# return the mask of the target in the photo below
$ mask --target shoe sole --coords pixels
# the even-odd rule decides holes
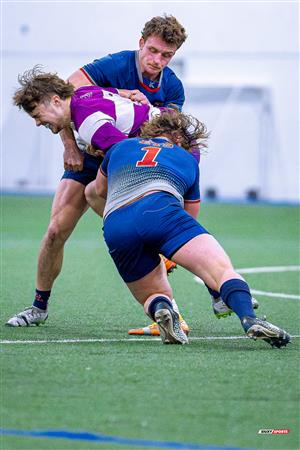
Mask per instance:
[[[257,339],[261,339],[269,343],[273,347],[279,348],[287,345],[290,341],[290,336],[283,330],[278,330],[278,332],[270,330],[258,324],[254,324],[247,330],[246,335],[250,338],[255,340]]]
[[[220,313],[218,313],[214,312],[215,316],[219,319],[228,317],[232,315],[233,313],[233,311],[231,310],[226,312]]]
[[[171,312],[167,309],[161,309],[155,312],[155,320],[159,328],[162,341],[165,344],[179,344],[183,345],[188,343],[188,339],[184,332],[180,333],[176,333],[174,329],[174,321]],[[179,326],[179,320],[178,323]]]

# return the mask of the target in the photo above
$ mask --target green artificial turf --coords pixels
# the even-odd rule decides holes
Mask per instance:
[[[127,329],[147,325],[149,321],[120,279],[106,250],[101,231],[102,223],[91,211],[84,216],[66,245],[63,270],[52,291],[49,318],[44,327],[10,328],[4,326],[5,320],[32,303],[35,282],[36,260],[41,239],[48,223],[51,198],[7,197],[2,198],[2,231],[1,340],[21,340],[104,339],[100,342],[20,344],[2,344],[1,352],[1,429],[83,431],[127,438],[200,444],[206,446],[293,450],[299,450],[299,338],[295,338],[287,348],[273,349],[265,343],[244,339],[194,340],[192,338],[244,336],[237,317],[217,320],[212,314],[209,297],[204,287],[196,282],[191,274],[179,268],[170,277],[175,297],[191,329],[189,346],[164,346],[156,339],[128,341]],[[201,221],[218,239],[230,255],[236,268],[299,265],[299,208],[293,207],[253,205],[203,204],[200,216]],[[133,447],[56,439],[2,436],[0,450],[81,449],[144,449],[142,445]],[[293,335],[299,335],[299,300],[264,296],[256,296],[260,302],[259,315],[267,315],[268,320],[283,327]],[[244,274],[252,289],[295,295],[300,295],[298,271],[289,272]],[[292,429],[288,435],[258,435],[258,430],[266,428]]]

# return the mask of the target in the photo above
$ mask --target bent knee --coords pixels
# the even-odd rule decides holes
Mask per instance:
[[[95,182],[96,181],[93,181],[86,186],[84,193],[87,201],[92,200],[98,199],[99,197],[103,197],[103,193],[101,189],[99,188]]]
[[[95,194],[94,187],[93,188],[93,183],[88,184],[85,188],[84,193],[84,194],[87,201],[89,202],[90,198],[91,200]]]
[[[51,246],[58,243],[64,243],[72,232],[73,228],[68,229],[68,227],[62,226],[57,222],[51,222],[48,228],[44,238],[46,242],[49,246]]]

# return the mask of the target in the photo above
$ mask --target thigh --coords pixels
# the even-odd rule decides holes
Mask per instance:
[[[72,231],[80,218],[88,208],[87,202],[84,193],[85,185],[71,179],[62,179],[60,182],[53,201],[51,215],[51,224],[56,226],[61,231],[67,233]]]
[[[233,269],[230,259],[221,246],[214,237],[208,234],[202,234],[193,238],[184,245],[173,255],[172,260],[179,264],[199,277],[212,288],[219,288],[219,285],[222,281],[225,272],[229,272],[232,273]]]

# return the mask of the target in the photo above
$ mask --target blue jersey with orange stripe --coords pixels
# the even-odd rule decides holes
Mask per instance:
[[[199,177],[199,169],[198,164],[192,155],[182,148],[173,144],[166,138],[154,138],[150,139],[132,138],[123,141],[113,146],[107,153],[101,166],[101,171],[103,175],[108,176],[108,192],[106,205],[104,215],[106,217],[112,212],[151,191],[162,191],[170,193],[178,199],[183,204],[184,201],[193,202],[200,202]]]
[[[121,52],[108,55],[102,58],[94,60],[92,63],[84,65],[81,69],[93,84],[103,87],[114,87],[120,89],[127,89],[131,90],[138,89],[146,96],[152,105],[157,106],[171,107],[176,106],[180,111],[185,99],[183,86],[181,82],[175,74],[169,67],[165,67],[162,71],[160,80],[156,83],[145,77],[140,81],[138,73],[138,60],[136,51],[121,51]]]

